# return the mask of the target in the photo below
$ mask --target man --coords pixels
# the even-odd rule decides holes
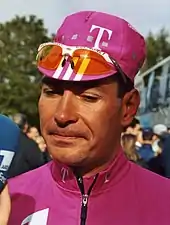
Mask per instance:
[[[141,128],[140,121],[136,118],[134,118],[131,123],[127,128],[126,131],[126,133],[130,133],[136,135],[137,137],[139,130],[140,132]]]
[[[168,163],[166,164],[163,159],[163,153],[162,151],[164,147],[165,139],[166,141],[167,132],[167,128],[165,125],[161,124],[158,124],[153,126],[153,138],[152,149],[154,152],[155,157],[154,157],[147,163],[148,165],[149,170],[150,170],[153,172],[165,177],[165,168],[169,163],[169,158],[165,159]]]
[[[128,161],[124,155],[120,143],[120,139],[123,128],[128,126],[135,116],[139,103],[139,95],[133,85],[135,76],[143,64],[145,57],[145,43],[143,38],[132,26],[122,19],[105,13],[84,11],[76,13],[67,17],[59,29],[53,43],[47,43],[40,46],[37,58],[38,68],[43,74],[41,95],[39,101],[40,124],[42,134],[46,142],[48,150],[53,158],[52,162],[40,168],[13,179],[9,182],[12,205],[12,210],[9,225],[54,225],[58,224],[63,225],[102,225],[106,224],[129,225],[169,225],[170,220],[169,209],[170,185],[169,181],[147,171]]]
[[[33,139],[35,142],[37,138],[39,138],[40,135],[38,129],[37,128],[33,126],[34,127],[29,127],[27,132],[27,136],[31,139]]]
[[[14,122],[18,125],[21,130],[20,137],[19,141],[17,154],[15,156],[9,171],[8,172],[10,178],[13,177],[17,176],[21,174],[37,168],[45,164],[46,163],[44,159],[43,155],[35,141],[31,139],[26,135],[28,127],[27,117],[24,114],[18,113],[13,116],[13,118]]]
[[[156,155],[158,155],[162,153],[163,141],[162,136],[163,138],[164,134],[167,134],[167,127],[163,124],[156,124],[158,125],[154,125],[153,128],[153,134],[154,132],[153,138],[153,142],[152,146],[153,150],[154,151]]]
[[[162,173],[165,177],[170,178],[170,135],[169,135],[167,126],[166,126],[163,124],[158,124],[154,126],[155,140],[156,146],[156,143],[158,148],[159,146],[162,151],[159,150],[160,154],[158,155],[157,160],[157,162],[159,158],[159,163],[155,164],[155,168],[157,169],[158,167],[159,171],[160,171],[160,167],[162,169],[161,171],[163,171]]]
[[[136,151],[137,150],[142,146],[142,140],[143,142],[142,138],[142,134],[140,122],[137,118],[134,118],[131,123],[125,130],[126,133],[135,135],[136,137],[136,145],[135,143],[136,147]]]
[[[153,140],[153,130],[150,128],[144,128],[142,132],[142,137],[143,141],[142,146],[138,149],[138,153],[142,159],[146,162],[148,162],[153,158],[156,156],[156,155],[153,150],[152,146]]]
[[[162,163],[164,170],[164,176],[168,178],[170,178],[170,135],[169,134],[165,136],[167,137],[163,137],[162,143],[163,142],[162,158]]]

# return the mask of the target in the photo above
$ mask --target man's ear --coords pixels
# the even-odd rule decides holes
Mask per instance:
[[[127,127],[132,121],[136,114],[140,103],[140,99],[139,92],[135,89],[133,89],[133,90],[125,94],[125,95],[122,101],[122,113],[121,124],[123,127]]]

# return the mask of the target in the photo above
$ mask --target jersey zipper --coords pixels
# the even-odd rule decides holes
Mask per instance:
[[[83,178],[81,177],[77,177],[77,182],[81,192],[82,196],[81,211],[80,220],[80,222],[81,220],[80,225],[85,225],[86,223],[87,215],[88,205],[88,201],[89,197],[94,185],[96,182],[98,175],[99,174],[97,174],[94,179],[94,180],[91,185],[88,191],[87,190],[87,194],[85,194],[84,184],[83,182]]]

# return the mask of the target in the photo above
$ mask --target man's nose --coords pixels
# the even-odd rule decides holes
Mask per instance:
[[[76,96],[70,91],[66,90],[60,98],[57,105],[56,110],[55,116],[54,118],[57,125],[61,127],[65,127],[69,125],[77,122],[78,120],[77,107],[76,109],[75,100]]]

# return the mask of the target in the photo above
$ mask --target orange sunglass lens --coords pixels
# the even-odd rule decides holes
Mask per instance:
[[[38,64],[38,66],[43,67],[43,68],[51,70],[56,69],[59,65],[61,61],[62,57],[62,48],[60,46],[48,45],[50,46],[46,46],[42,48],[38,54],[37,58]]]
[[[111,65],[109,65],[106,61],[101,55],[96,52],[84,49],[78,49],[77,51],[76,49],[73,55],[73,61],[75,66],[74,69],[78,74],[92,75],[96,75],[103,74],[110,72],[112,69]]]

